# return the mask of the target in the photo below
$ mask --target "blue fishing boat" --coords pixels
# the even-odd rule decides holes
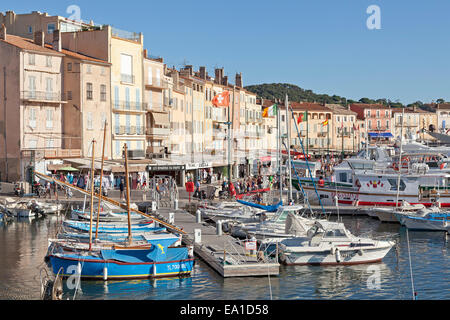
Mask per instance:
[[[99,233],[112,233],[110,234],[124,233],[128,232],[128,226],[125,224],[100,224],[98,230]],[[153,221],[152,223],[145,223],[135,224],[131,225],[131,232],[161,232],[166,231],[166,228],[160,227],[154,227]],[[90,228],[90,224],[88,222],[70,221],[63,221],[63,225],[75,230],[83,232],[89,232]],[[97,228],[95,224],[92,227],[92,232],[96,232]]]
[[[277,204],[269,206],[265,205],[262,205],[254,203],[241,200],[237,200],[237,202],[247,206],[264,210],[268,212],[276,212],[280,206],[281,207],[283,204],[283,202],[281,201]]]
[[[129,279],[152,278],[178,276],[184,276],[189,275],[192,271],[194,263],[194,258],[189,256],[188,248],[184,247],[172,248],[168,246],[173,242],[161,240],[160,242],[152,246],[148,249],[126,249],[120,250],[116,249],[75,253],[70,253],[66,252],[50,254],[48,257],[54,273],[56,274],[61,270],[60,274],[64,277],[70,277],[78,272],[81,278],[88,280],[93,279],[114,280]]]

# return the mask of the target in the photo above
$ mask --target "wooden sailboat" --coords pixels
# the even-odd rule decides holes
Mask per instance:
[[[127,146],[125,145],[124,149],[125,155],[125,165],[127,196],[128,232],[125,243],[103,246],[98,246],[97,250],[93,250],[92,239],[92,214],[89,235],[89,250],[80,253],[67,251],[51,253],[47,256],[55,274],[62,268],[61,276],[65,277],[70,276],[70,267],[77,264],[81,270],[80,278],[85,279],[131,279],[188,275],[192,272],[194,258],[189,256],[187,247],[169,247],[180,239],[177,237],[157,239],[155,243],[142,247],[133,245],[132,231],[130,215],[129,189],[128,176]],[[93,211],[93,201],[94,195],[92,183],[91,196],[91,214]],[[99,197],[101,200],[101,193]]]

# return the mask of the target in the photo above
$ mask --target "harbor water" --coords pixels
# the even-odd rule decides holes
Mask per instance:
[[[370,232],[374,235],[396,234],[397,244],[384,259],[382,263],[352,266],[321,267],[303,266],[281,266],[280,275],[276,277],[236,278],[224,279],[197,258],[196,263],[191,277],[150,280],[123,281],[81,281],[81,290],[69,289],[68,281],[64,281],[64,298],[84,300],[109,300],[113,299],[142,300],[264,300],[339,299],[378,299],[383,300],[412,299],[413,295],[406,233],[406,229],[397,224],[385,224],[369,217],[344,217],[343,222],[355,236]],[[23,219],[0,224],[0,300],[35,300],[40,298],[40,275],[45,267],[44,258],[47,250],[48,238],[54,237],[61,222],[56,216],[38,219]],[[418,300],[432,299],[439,300],[450,299],[450,279],[449,258],[450,236],[447,242],[444,233],[409,231],[409,243],[414,287]]]

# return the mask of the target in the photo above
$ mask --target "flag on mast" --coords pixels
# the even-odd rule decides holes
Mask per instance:
[[[299,114],[297,121],[297,124],[299,124],[303,122],[304,121],[308,121],[308,112],[306,111],[303,113]]]
[[[273,105],[265,109],[264,110],[262,116],[265,118],[275,116],[277,115],[278,107],[278,105],[276,104]]]
[[[213,98],[212,103],[215,107],[228,107],[230,103],[230,93],[229,91],[225,91],[217,95]]]

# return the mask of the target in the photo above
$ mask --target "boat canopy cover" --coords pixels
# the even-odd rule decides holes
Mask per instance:
[[[103,259],[108,260],[114,260],[126,263],[142,263],[154,261],[156,262],[169,261],[177,261],[185,259],[188,257],[188,252],[186,247],[174,248],[168,248],[169,244],[162,242],[157,245],[153,246],[149,249],[137,250],[101,250],[101,254]]]
[[[369,132],[369,136],[373,138],[393,138],[393,135],[391,133],[387,132]]]
[[[262,205],[250,202],[248,202],[241,200],[237,200],[237,202],[242,204],[248,206],[264,210],[270,212],[276,212],[280,206],[281,207],[283,204],[283,202],[281,201],[277,204],[269,206]]]

